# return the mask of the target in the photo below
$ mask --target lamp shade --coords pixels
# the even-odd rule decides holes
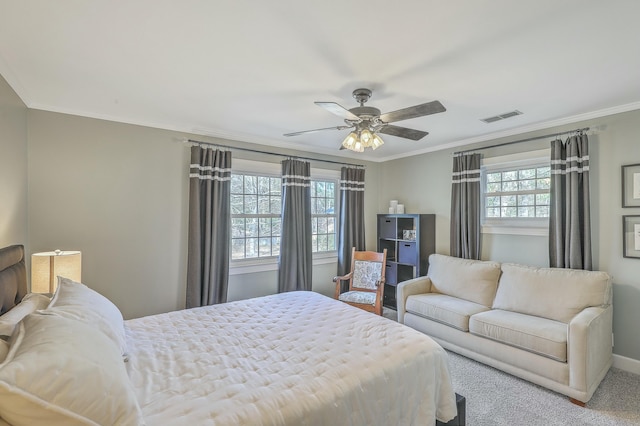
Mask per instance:
[[[63,251],[57,250],[52,252],[44,252],[32,254],[31,261],[31,292],[38,293],[54,293],[57,286],[57,276],[65,277],[77,282],[81,281],[81,251]]]
[[[384,141],[376,134],[373,135],[372,144],[372,149],[374,150],[383,145],[384,143]]]
[[[354,148],[355,143],[357,139],[357,134],[354,132],[350,132],[344,140],[342,144],[343,147],[350,150],[353,150]]]

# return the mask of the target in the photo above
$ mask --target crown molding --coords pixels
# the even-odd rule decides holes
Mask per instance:
[[[371,157],[366,155],[358,155],[357,160],[380,163],[428,153],[456,148],[493,140],[580,122],[640,109],[640,102],[631,103],[548,121],[455,141],[401,154],[378,158]],[[300,145],[292,143],[258,137],[251,135],[199,128],[173,123],[148,122],[141,120],[131,120],[120,117],[101,114],[95,114],[41,104],[32,104],[25,100],[25,91],[21,89],[22,94],[15,89],[21,87],[18,81],[11,82],[7,80],[12,87],[21,98],[28,108],[128,124],[148,127],[222,139],[235,142],[250,143],[300,151]],[[308,152],[342,158],[355,158],[330,150],[320,148]],[[0,57],[0,67],[5,66]]]
[[[489,141],[506,137],[519,135],[530,132],[548,129],[573,123],[600,118],[606,116],[627,112],[640,109],[640,101],[590,112],[539,123],[484,135],[460,140],[402,154],[379,159],[381,162],[394,160],[417,155],[470,145],[477,143]]]

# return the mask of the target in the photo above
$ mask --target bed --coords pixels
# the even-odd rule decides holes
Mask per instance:
[[[449,375],[447,353],[429,337],[393,321],[360,310],[313,292],[292,292],[199,308],[172,312],[124,321],[114,305],[105,298],[82,284],[61,280],[55,295],[45,308],[29,314],[15,327],[5,360],[0,362],[0,416],[14,425],[42,422],[53,424],[244,425],[433,425],[436,419],[446,422],[456,416],[456,402]],[[18,308],[22,304],[16,290],[14,301]],[[21,281],[15,289],[27,287]],[[45,371],[36,363],[45,363]]]

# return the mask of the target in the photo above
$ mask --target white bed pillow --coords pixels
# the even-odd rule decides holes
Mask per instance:
[[[20,303],[19,303],[0,317],[0,337],[8,338],[12,335],[18,323],[26,316],[36,310],[45,309],[49,304],[51,299],[47,295],[36,293],[29,293],[24,296]]]
[[[56,425],[135,425],[144,424],[141,412],[118,347],[104,333],[96,333],[95,328],[79,321],[41,311],[29,315],[19,325],[5,362],[0,365],[0,416],[14,426],[40,424]]]
[[[46,311],[64,317],[82,321],[96,327],[113,340],[120,349],[122,356],[126,358],[127,354],[126,339],[123,316],[117,307],[108,299],[85,285],[63,277],[58,277],[58,287]]]

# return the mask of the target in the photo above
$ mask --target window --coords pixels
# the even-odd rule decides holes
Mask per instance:
[[[272,176],[260,176],[245,174],[232,174],[231,181],[231,259],[244,259],[279,256],[281,224],[281,178]]]
[[[482,189],[482,206],[483,232],[496,233],[529,234],[540,235],[546,233],[548,222],[550,203],[550,162],[547,150],[533,152],[493,158],[483,160],[481,185]]]
[[[336,211],[335,207],[337,182],[324,180],[312,180],[311,185],[311,202],[312,224],[312,252],[327,252],[336,251]]]
[[[281,220],[282,192],[282,182],[279,173],[279,165],[260,166],[234,160],[241,164],[242,169],[258,170],[254,172],[232,171],[231,183],[231,260],[257,260],[272,261],[280,254]],[[312,252],[317,253],[331,253],[336,251],[337,213],[336,203],[337,197],[338,178],[331,178],[321,175],[314,177],[312,168],[311,195],[312,233]]]
[[[549,217],[549,210],[550,166],[543,166],[493,172],[487,173],[484,188],[485,218],[525,218],[535,217],[542,218]]]

